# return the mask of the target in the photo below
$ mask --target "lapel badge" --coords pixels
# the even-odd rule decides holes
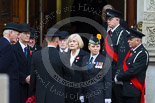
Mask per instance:
[[[76,57],[76,61],[74,62],[78,62],[78,61],[80,58],[81,57]]]

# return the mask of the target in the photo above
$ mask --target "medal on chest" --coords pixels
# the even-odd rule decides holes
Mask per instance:
[[[104,62],[94,62],[96,70],[97,69],[102,69],[103,63]]]

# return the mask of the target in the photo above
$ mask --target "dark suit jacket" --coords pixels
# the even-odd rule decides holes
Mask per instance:
[[[12,45],[10,44],[8,40],[7,40],[3,37],[1,38],[0,39],[0,73],[4,73],[8,74],[10,81],[9,79],[10,95],[10,103],[19,103],[19,74],[17,62],[13,49]],[[13,94],[16,93],[16,95]]]
[[[14,51],[16,56],[19,68],[19,75],[20,89],[20,98],[21,102],[20,100],[21,103],[25,103],[28,97],[29,91],[28,93],[29,89],[29,86],[26,82],[25,80],[28,75],[30,75],[30,71],[31,67],[30,68],[31,64],[31,57],[30,52],[31,51],[27,50],[27,58],[25,55],[19,42],[18,42],[12,47],[14,47]]]
[[[64,85],[58,83],[58,81],[54,80],[54,78],[53,71],[51,75],[50,72],[51,74],[50,70],[54,70],[58,75],[58,76],[63,77],[63,72],[64,67],[60,59],[59,54],[57,49],[52,47],[46,47],[41,50],[34,53],[32,59],[32,69],[31,76],[30,87],[31,93],[35,95],[36,99],[36,103],[64,103],[64,96],[65,98],[64,89]],[[54,68],[47,67],[47,65],[50,65]],[[42,53],[44,54],[46,55],[42,55]],[[46,58],[47,60],[45,60]],[[47,58],[46,57],[47,55]],[[45,59],[44,58],[45,56]]]
[[[76,57],[71,67],[70,66],[70,52],[68,56],[67,55],[65,60],[64,58],[64,65],[65,63],[68,68],[67,72],[66,70],[65,73],[65,79],[71,82],[79,83],[82,82],[82,70],[81,72],[82,68],[82,58],[86,55],[87,55],[89,54],[85,51],[81,49],[80,48],[80,52],[79,53]],[[81,88],[70,87],[66,86],[65,89],[65,91],[68,95],[69,97],[71,94],[72,98],[68,97],[67,99],[66,97],[65,103],[80,103],[79,98],[79,97],[81,94]],[[75,96],[75,98],[72,97]]]
[[[111,95],[112,79],[112,73],[110,61],[109,59],[104,57],[103,55],[99,54],[96,58],[93,64],[92,64],[90,69],[88,69],[88,64],[90,57],[90,55],[85,56],[83,59],[83,66],[85,66],[86,70],[83,71],[83,82],[89,81],[89,80],[94,78],[95,80],[95,76],[98,76],[102,77],[98,79],[96,83],[94,81],[94,85],[93,83],[89,86],[85,86],[87,87],[83,88],[83,92],[85,95],[85,97],[89,97],[88,99],[89,103],[104,103],[106,97],[106,99],[111,99]],[[95,92],[95,90],[97,95],[95,96],[90,97],[91,93]],[[96,67],[101,65],[99,63],[103,63],[103,66],[99,67]],[[101,92],[99,93],[99,91],[103,91]],[[99,94],[97,94],[98,92]]]
[[[120,69],[123,64],[123,62],[125,58],[125,57],[128,52],[130,48],[129,49],[129,45],[127,41],[128,41],[127,37],[126,37],[128,34],[124,28],[120,25],[110,34],[109,33],[108,42],[108,43],[110,47],[114,52],[118,54],[118,61],[116,61],[108,55],[106,49],[105,51],[105,47],[103,43],[103,52],[102,52],[104,56],[109,57],[111,59],[112,65],[112,78],[114,78],[114,77]]]
[[[140,96],[141,94],[141,92],[134,86],[130,80],[130,79],[135,78],[139,79],[137,80],[141,83],[142,87],[144,84],[146,72],[148,66],[149,60],[149,56],[147,51],[143,46],[142,44],[141,46],[137,48],[134,52],[130,52],[132,53],[132,56],[128,57],[127,61],[126,62],[126,63],[128,67],[128,71],[127,69],[124,73],[123,68],[122,70],[118,75],[117,77],[118,81],[123,81],[123,96],[127,96],[132,97]]]

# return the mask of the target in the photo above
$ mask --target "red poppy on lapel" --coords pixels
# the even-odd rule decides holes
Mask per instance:
[[[32,51],[30,51],[30,55],[32,55]]]
[[[76,57],[76,59],[80,59],[80,57]]]
[[[134,54],[130,53],[129,57],[130,57]]]

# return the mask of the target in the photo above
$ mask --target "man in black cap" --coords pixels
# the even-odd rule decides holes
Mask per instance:
[[[115,9],[112,5],[109,4],[105,5],[102,9],[102,15],[103,25],[106,31],[108,32],[110,29],[107,24],[106,13],[106,9],[110,9],[115,10]],[[124,21],[121,17],[120,19],[120,25],[124,27],[126,29],[128,29],[128,23],[127,25],[126,21]]]
[[[28,45],[27,45],[29,41],[30,35],[30,28],[29,24],[25,23],[21,23],[23,24],[20,24],[20,32],[19,37],[18,35],[19,41],[14,45],[14,49],[17,60],[18,61],[19,71],[20,92],[20,103],[25,103],[27,98],[28,98],[29,85],[30,81],[30,74],[31,58],[30,51],[28,49]]]
[[[64,53],[63,52],[67,53],[68,51],[67,45],[66,41],[67,43],[67,39],[69,35],[70,34],[66,31],[60,31],[60,35],[61,35],[59,39],[59,49],[60,53]]]
[[[90,86],[85,87],[83,90],[84,95],[85,99],[85,103],[111,103],[111,91],[112,81],[111,83],[112,76],[111,71],[112,73],[111,67],[110,60],[99,53],[101,47],[100,44],[100,40],[98,40],[98,38],[92,36],[89,41],[88,48],[90,51],[90,55],[85,56],[83,60],[83,66],[87,67],[86,68],[86,70],[84,70],[83,78],[84,82],[85,82],[91,79],[95,78],[95,76],[100,75],[101,77],[102,78],[98,79],[96,83],[92,84],[90,84]],[[79,98],[82,99],[82,97]],[[101,91],[103,92],[98,92]],[[95,94],[97,95],[94,95]]]
[[[112,80],[114,80],[115,75],[119,72],[121,67],[122,67],[123,63],[124,60],[126,55],[130,48],[129,47],[126,36],[127,36],[128,32],[127,34],[126,28],[125,30],[119,23],[120,23],[121,12],[116,10],[108,9],[106,11],[107,14],[106,15],[108,26],[112,29],[110,30],[109,30],[105,38],[104,39],[103,51],[103,55],[109,57],[111,59],[112,71]],[[121,95],[122,95],[120,91],[122,90],[122,85],[120,84],[115,84],[113,81],[112,92],[112,103],[122,103]]]
[[[115,76],[115,82],[117,83],[122,82],[123,84],[123,99],[124,103],[144,103],[145,101],[144,97],[145,87],[145,82],[146,72],[149,62],[149,56],[148,52],[141,43],[141,40],[144,35],[145,37],[145,35],[133,29],[131,29],[129,30],[128,41],[129,45],[131,49],[130,50],[126,56],[125,61],[124,59],[123,67],[119,74]]]
[[[59,83],[55,80],[54,79],[50,73],[51,73],[50,70],[54,70],[58,76],[63,77],[63,68],[64,68],[60,58],[58,50],[56,48],[58,44],[60,35],[58,29],[52,28],[50,28],[46,35],[46,39],[48,46],[40,50],[33,54],[32,61],[32,71],[31,75],[30,86],[31,94],[35,95],[35,102],[38,103],[64,103],[64,95],[63,97],[64,90],[64,86]],[[47,65],[51,65],[53,67],[48,67]],[[56,90],[55,92],[53,91]],[[46,59],[48,60],[45,60]]]
[[[0,73],[4,73],[8,74],[9,78],[9,103],[20,103],[19,100],[19,72],[16,58],[11,43],[13,43],[17,41],[18,35],[20,31],[19,26],[19,24],[13,22],[9,22],[3,29],[3,37],[0,38]],[[15,92],[16,94],[16,95],[14,94]]]
[[[36,51],[40,50],[42,47],[37,44],[36,45],[37,39],[38,37],[35,29],[33,28],[31,28],[31,32],[29,42],[28,41],[29,48],[28,48],[30,51],[31,55]]]

